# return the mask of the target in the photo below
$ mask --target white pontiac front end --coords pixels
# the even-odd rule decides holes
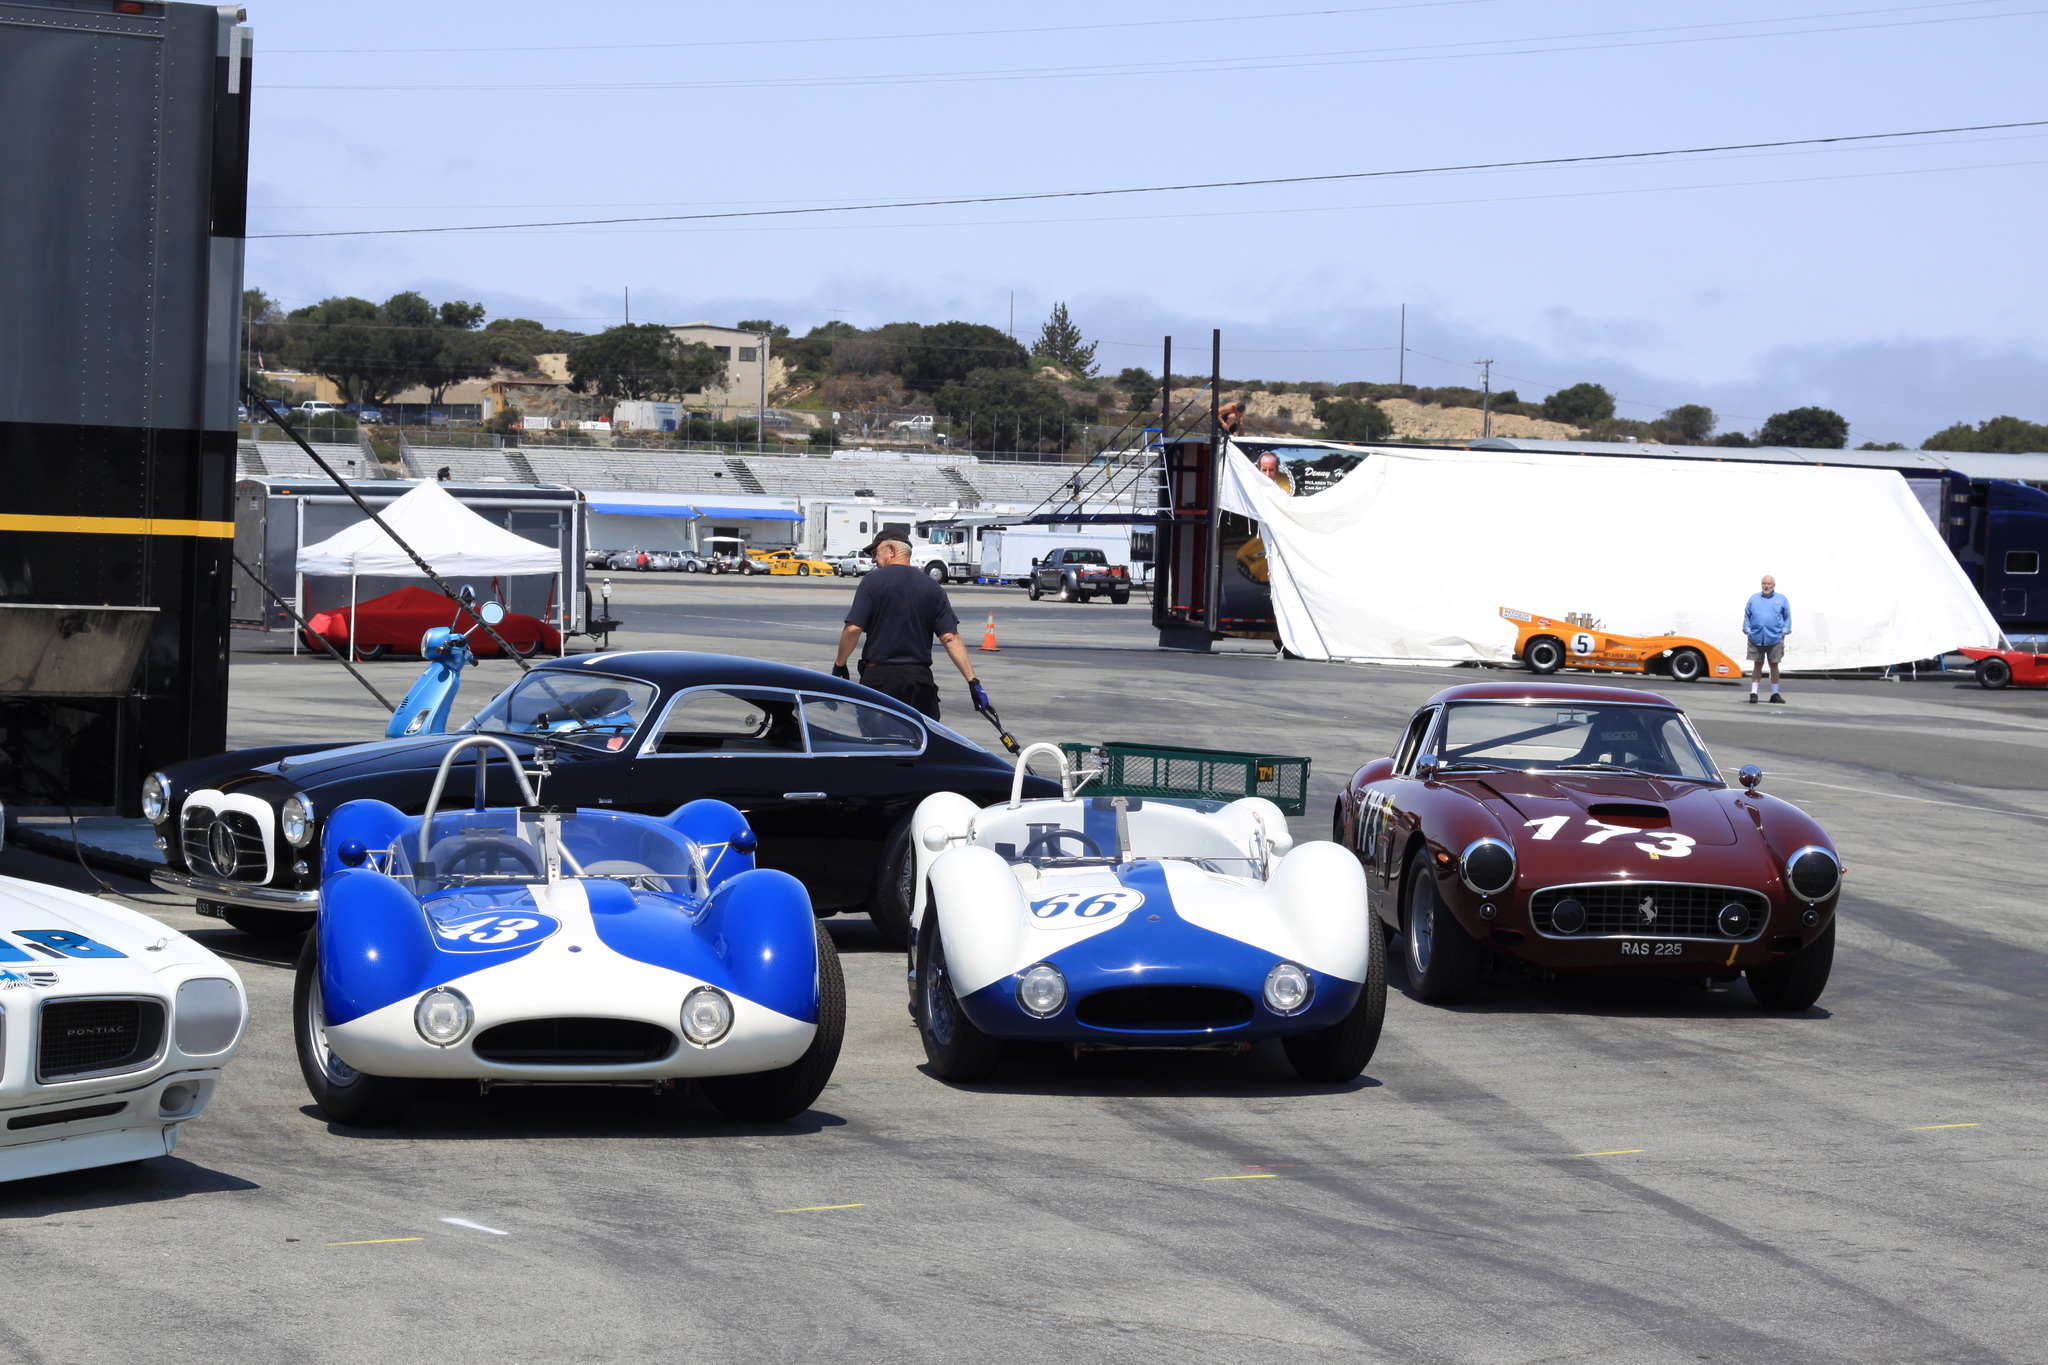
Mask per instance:
[[[249,1012],[244,988],[233,968],[191,939],[133,910],[65,890],[12,878],[0,878],[0,1180],[20,1179],[165,1155],[176,1147],[181,1125],[204,1110],[246,1031]]]

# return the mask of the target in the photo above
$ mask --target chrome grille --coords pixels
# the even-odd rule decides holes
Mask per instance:
[[[1769,898],[1754,890],[1706,885],[1641,882],[1619,882],[1543,888],[1531,897],[1531,916],[1538,933],[1560,938],[1639,937],[1666,938],[1700,938],[1729,942],[1753,941],[1766,928],[1770,910]],[[1585,907],[1586,926],[1571,934],[1556,929],[1553,916],[1556,905],[1569,898]],[[1720,931],[1717,918],[1722,908],[1731,903],[1743,905],[1749,912],[1750,923],[1745,933],[1731,938]]]
[[[158,1054],[164,1036],[165,1010],[161,1001],[131,997],[55,999],[41,1009],[37,1061],[38,1079],[44,1083],[138,1069],[148,1066]]]
[[[195,873],[262,885],[270,879],[268,852],[263,831],[255,818],[243,811],[215,812],[207,807],[187,806],[181,817],[181,844],[187,863]]]

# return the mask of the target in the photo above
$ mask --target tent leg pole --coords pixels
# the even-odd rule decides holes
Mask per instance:
[[[355,630],[357,623],[358,589],[358,577],[352,573],[351,578],[351,599],[348,632],[348,656],[353,663],[361,661],[355,638]]]

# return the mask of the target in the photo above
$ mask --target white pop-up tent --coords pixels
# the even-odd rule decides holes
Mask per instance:
[[[449,578],[558,573],[562,570],[561,550],[527,539],[489,521],[458,501],[437,483],[425,481],[387,505],[380,512],[381,519],[440,574]],[[306,575],[423,577],[413,559],[372,521],[364,520],[298,552],[297,571]]]
[[[1899,473],[1872,469],[1379,447],[1336,485],[1312,496],[1289,497],[1234,447],[1226,456],[1219,505],[1260,522],[1274,607],[1286,648],[1309,659],[1509,660],[1517,636],[1502,607],[1555,616],[1585,611],[1616,632],[1689,634],[1743,659],[1743,607],[1764,573],[1774,574],[1793,611],[1784,666],[1810,670],[1888,665],[2000,640],[1998,626]]]

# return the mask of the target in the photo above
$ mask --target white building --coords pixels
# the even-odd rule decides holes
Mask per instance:
[[[706,322],[698,322],[669,329],[680,340],[708,345],[727,361],[727,381],[725,387],[686,395],[683,401],[691,407],[754,408],[762,401],[764,374],[767,390],[772,391],[784,378],[772,355],[772,336]]]

